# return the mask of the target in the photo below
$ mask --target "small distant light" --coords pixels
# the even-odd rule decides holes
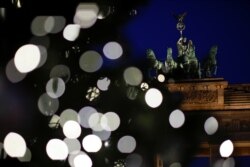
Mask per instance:
[[[205,121],[204,128],[205,130],[208,135],[213,135],[218,129],[218,120],[217,122],[216,118],[212,117],[210,117]]]
[[[38,100],[38,107],[41,113],[46,116],[50,116],[54,115],[57,111],[59,107],[59,101],[58,99],[54,99],[50,97],[47,93],[45,93],[41,95]]]
[[[105,91],[107,91],[111,82],[111,80],[109,78],[105,77],[101,78],[97,81],[97,86],[100,90]]]
[[[81,134],[81,128],[78,122],[70,120],[66,122],[63,126],[63,132],[66,137],[71,139],[75,139],[79,137]]]
[[[67,158],[68,154],[68,148],[66,144],[66,143],[59,139],[53,139],[49,140],[49,141],[46,146],[46,150],[47,154],[48,155],[50,159],[55,160],[65,160]]]
[[[120,44],[116,42],[112,41],[113,42],[109,42],[106,44],[105,45],[103,49],[103,52],[104,54],[107,58],[112,60],[117,59],[121,57],[123,53],[123,50]]]
[[[148,89],[145,95],[145,100],[148,106],[150,106],[152,108],[156,108],[160,106],[163,100],[163,96],[161,92],[157,89],[155,88],[152,88]]]
[[[101,149],[102,145],[102,141],[101,140],[98,136],[94,135],[88,135],[86,136],[85,136],[82,142],[82,145],[84,149],[88,152],[97,152]]]
[[[134,137],[130,136],[123,136],[123,137],[119,139],[117,146],[118,150],[122,153],[131,153],[135,150],[136,146],[136,141]]]
[[[174,128],[179,128],[184,124],[185,120],[185,116],[183,112],[181,110],[177,109],[173,111],[172,111],[169,117],[169,121],[170,125]]]
[[[40,62],[41,56],[40,50],[38,46],[31,44],[27,44],[25,45],[24,45],[17,50],[15,54],[14,61],[16,67],[19,72],[23,73],[27,73],[32,71],[36,68],[37,68]]]
[[[231,156],[232,152],[233,154],[234,146],[231,140],[227,140],[225,141],[220,145],[220,149],[219,149],[221,157],[227,157]]]
[[[26,143],[23,137],[20,135],[16,133],[12,132],[10,132],[10,134],[9,132],[5,138],[3,143],[5,152],[11,157],[23,157],[25,155],[27,148]]]
[[[144,91],[148,90],[149,88],[149,87],[148,83],[144,82],[142,82],[140,86],[140,88]]]
[[[104,144],[105,147],[109,147],[110,145],[109,141],[105,141]]]
[[[65,91],[65,85],[64,81],[60,78],[52,78],[47,82],[46,87],[46,91],[48,95],[52,98],[58,98],[63,95],[63,94]]]
[[[141,84],[142,80],[143,80],[143,76],[141,70],[136,67],[129,67],[126,69],[125,70],[123,74],[124,79],[126,83],[132,86],[139,86],[137,85]]]
[[[90,87],[87,91],[87,93],[85,97],[87,98],[85,99],[89,99],[87,100],[92,101],[99,97],[100,93],[100,90],[96,87]]]
[[[137,10],[136,9],[132,9],[129,13],[130,16],[136,16],[137,14]]]
[[[66,26],[63,31],[63,36],[66,40],[71,41],[75,41],[78,37],[80,33],[80,27],[81,29],[80,25],[76,24],[70,24]]]
[[[158,81],[161,82],[165,82],[165,76],[163,74],[159,74],[157,77]]]
[[[81,69],[86,72],[91,73],[98,71],[101,67],[103,63],[103,60],[101,56],[98,52],[91,50],[89,51],[87,51],[82,54],[80,58],[79,63]]]
[[[92,161],[90,157],[86,154],[80,154],[76,156],[73,161],[74,163],[74,167],[92,167]]]

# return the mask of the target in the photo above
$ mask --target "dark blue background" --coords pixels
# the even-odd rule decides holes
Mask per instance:
[[[249,67],[250,59],[249,47],[250,37],[250,3],[246,0],[153,0],[147,5],[137,9],[137,15],[126,24],[124,31],[125,37],[127,37],[133,49],[132,55],[139,59],[144,56],[147,48],[152,48],[155,52],[158,59],[165,60],[167,47],[173,47],[173,54],[176,59],[177,53],[176,46],[176,42],[180,36],[176,28],[176,21],[173,16],[173,13],[179,13],[186,12],[188,13],[184,21],[186,28],[184,31],[184,35],[189,39],[191,39],[196,47],[196,53],[199,60],[202,60],[212,45],[217,44],[218,46],[218,52],[217,56],[218,62],[218,77],[223,77],[231,83],[250,83]]]

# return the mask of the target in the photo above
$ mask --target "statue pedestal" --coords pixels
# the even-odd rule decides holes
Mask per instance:
[[[175,83],[168,83],[166,84],[166,88],[171,92],[179,92],[183,94],[184,99],[182,103],[181,108],[183,110],[217,110],[224,109],[224,89],[228,86],[228,82],[226,81],[222,78],[206,78],[204,79],[199,79],[181,80]]]

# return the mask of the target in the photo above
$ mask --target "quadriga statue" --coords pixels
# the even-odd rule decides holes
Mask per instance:
[[[202,63],[203,77],[209,77],[207,78],[215,76],[217,72],[217,57],[216,59],[218,47],[219,46],[215,45],[211,47],[207,56],[203,61]]]

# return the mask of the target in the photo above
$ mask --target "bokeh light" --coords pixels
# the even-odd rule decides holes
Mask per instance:
[[[89,87],[87,91],[87,93],[85,97],[87,98],[85,99],[89,99],[87,100],[92,101],[98,98],[100,94],[100,90],[96,87]]]
[[[135,150],[136,146],[136,141],[134,137],[130,136],[124,136],[120,138],[117,144],[117,146],[118,150],[122,153],[131,153]]]
[[[27,75],[26,73],[22,73],[18,71],[14,63],[14,59],[12,59],[7,63],[6,67],[6,71],[5,69],[6,75],[7,77],[10,82],[15,83],[22,81],[26,76]]]
[[[185,120],[185,116],[183,112],[181,110],[177,109],[173,111],[172,111],[169,117],[169,121],[170,125],[174,128],[179,128],[184,124]]]
[[[54,115],[57,111],[59,107],[59,100],[57,99],[52,98],[46,93],[45,93],[41,95],[38,100],[38,106],[39,110],[42,114],[46,116],[50,116]]]
[[[103,77],[99,79],[98,79],[97,83],[97,87],[101,90],[103,91],[107,91],[110,85],[111,81],[108,77]]]
[[[98,7],[101,8],[99,10],[98,17],[96,18],[100,19],[104,19],[110,15],[111,13],[111,7],[106,5],[102,5]]]
[[[145,100],[148,106],[150,106],[152,108],[156,108],[160,106],[163,100],[163,96],[161,92],[157,89],[155,88],[152,88],[148,89],[145,95]]]
[[[79,62],[80,67],[83,71],[91,73],[94,72],[98,71],[101,67],[103,63],[103,60],[101,56],[98,52],[91,50],[84,52],[81,56]]]
[[[46,146],[46,150],[47,154],[48,155],[50,159],[55,160],[65,160],[67,158],[68,154],[68,148],[65,142],[59,139],[53,139],[49,140],[49,141]]]
[[[137,85],[141,84],[142,80],[143,80],[143,76],[141,70],[136,67],[130,67],[126,68],[123,74],[124,79],[127,84],[133,86],[139,86]]]
[[[75,139],[79,137],[81,134],[81,128],[78,122],[70,120],[66,122],[63,126],[63,132],[66,137],[71,139]]]
[[[233,154],[234,146],[231,140],[225,140],[220,146],[219,150],[221,157],[225,157],[223,158],[231,156],[232,152]]]
[[[209,117],[205,122],[204,126],[205,132],[209,135],[213,135],[218,129],[218,122],[215,117]]]
[[[32,20],[31,27],[31,31],[33,35],[38,36],[44,36],[48,33],[47,32],[45,29],[45,22],[48,16],[37,16]]]
[[[59,33],[64,28],[66,23],[66,19],[62,16],[48,16],[45,21],[44,24],[44,28],[47,33]]]
[[[64,141],[66,144],[68,148],[69,154],[76,154],[80,152],[81,148],[81,144],[79,140],[77,139],[73,139],[65,138]]]
[[[140,167],[142,165],[143,159],[141,155],[134,153],[135,154],[131,154],[127,156],[125,160],[126,166],[127,167]]]
[[[92,135],[88,135],[83,138],[82,145],[84,149],[88,152],[97,152],[101,149],[102,145],[102,141],[101,140],[98,136],[91,134]]]
[[[41,56],[40,50],[38,46],[31,44],[27,44],[22,46],[16,51],[14,59],[14,62],[16,67],[19,72],[23,73],[27,73],[32,71],[36,68],[37,68],[40,62]]]
[[[101,119],[103,116],[103,114],[101,113],[94,113],[92,114],[91,114],[89,118],[88,123],[91,129],[95,131],[100,131],[104,130],[101,124]]]
[[[148,90],[149,88],[149,87],[148,83],[144,82],[142,82],[140,86],[140,88],[144,91]]]
[[[4,141],[3,143],[5,152],[11,157],[23,157],[25,155],[27,148],[26,143],[23,137],[20,135],[14,132],[9,132],[11,133],[8,133],[4,139]]]
[[[104,47],[103,48],[103,52],[104,54],[107,58],[112,60],[117,59],[121,57],[123,53],[123,50],[121,46],[118,42],[112,41],[107,43],[106,43]]]
[[[137,97],[139,93],[139,92],[138,88],[134,86],[131,86],[127,88],[126,94],[128,98],[128,99],[133,100],[135,100]]]
[[[0,159],[6,159],[7,158],[7,154],[4,149],[3,143],[0,142],[0,156],[1,158]]]
[[[159,74],[157,77],[157,80],[162,83],[165,82],[165,76],[163,74]]]
[[[101,118],[101,125],[104,130],[109,131],[115,131],[117,128],[118,130],[118,128],[120,124],[120,117],[114,112],[108,112],[104,114]]]
[[[65,65],[62,64],[54,66],[50,72],[50,78],[62,78],[66,84],[68,82],[71,76],[71,73],[69,67]]]
[[[63,31],[63,36],[66,40],[71,41],[75,41],[78,37],[80,33],[80,27],[81,29],[80,25],[76,24],[70,24],[66,26]]]
[[[52,98],[58,98],[63,95],[63,94],[65,91],[65,85],[64,81],[60,78],[52,78],[47,82],[46,87],[46,91],[48,95]]]
[[[97,4],[95,3],[81,3],[77,6],[73,21],[75,22],[73,23],[80,25],[82,29],[83,28],[89,28],[94,25],[97,19],[99,11],[99,8]]]
[[[175,162],[173,163],[168,167],[182,167],[182,166],[179,162]]]
[[[95,113],[97,113],[97,110],[94,108],[90,106],[86,106],[82,108],[81,108],[78,114],[79,116],[79,120],[82,127],[86,128],[90,128],[89,121],[90,116]]]
[[[45,46],[39,45],[37,45],[40,51],[40,61],[38,67],[38,68],[43,66],[46,62],[47,58],[47,48],[46,50]]]
[[[224,160],[222,167],[235,167],[235,162],[234,158],[230,157],[231,158],[227,158],[226,160]]]
[[[92,167],[93,162],[92,161],[90,157],[86,154],[82,154],[84,153],[80,154],[77,154],[79,155],[75,156],[73,161],[74,163],[74,167]]]
[[[223,159],[219,159],[214,162],[212,167],[223,167],[224,160]]]
[[[32,154],[29,148],[27,148],[24,156],[23,157],[19,157],[18,160],[21,162],[30,162],[32,158]]]
[[[58,115],[54,114],[51,118],[48,125],[49,127],[55,129],[59,127],[59,125],[60,117]]]
[[[5,21],[6,17],[6,8],[2,7],[0,7],[0,21]]]
[[[61,127],[64,127],[64,124],[68,121],[72,120],[73,121],[79,122],[80,119],[79,118],[78,114],[75,110],[71,109],[65,109],[60,115],[60,119],[59,124],[60,122]]]
[[[111,131],[101,130],[103,131],[94,131],[93,129],[92,134],[93,134],[97,136],[103,141],[105,141],[109,139],[111,135]]]

